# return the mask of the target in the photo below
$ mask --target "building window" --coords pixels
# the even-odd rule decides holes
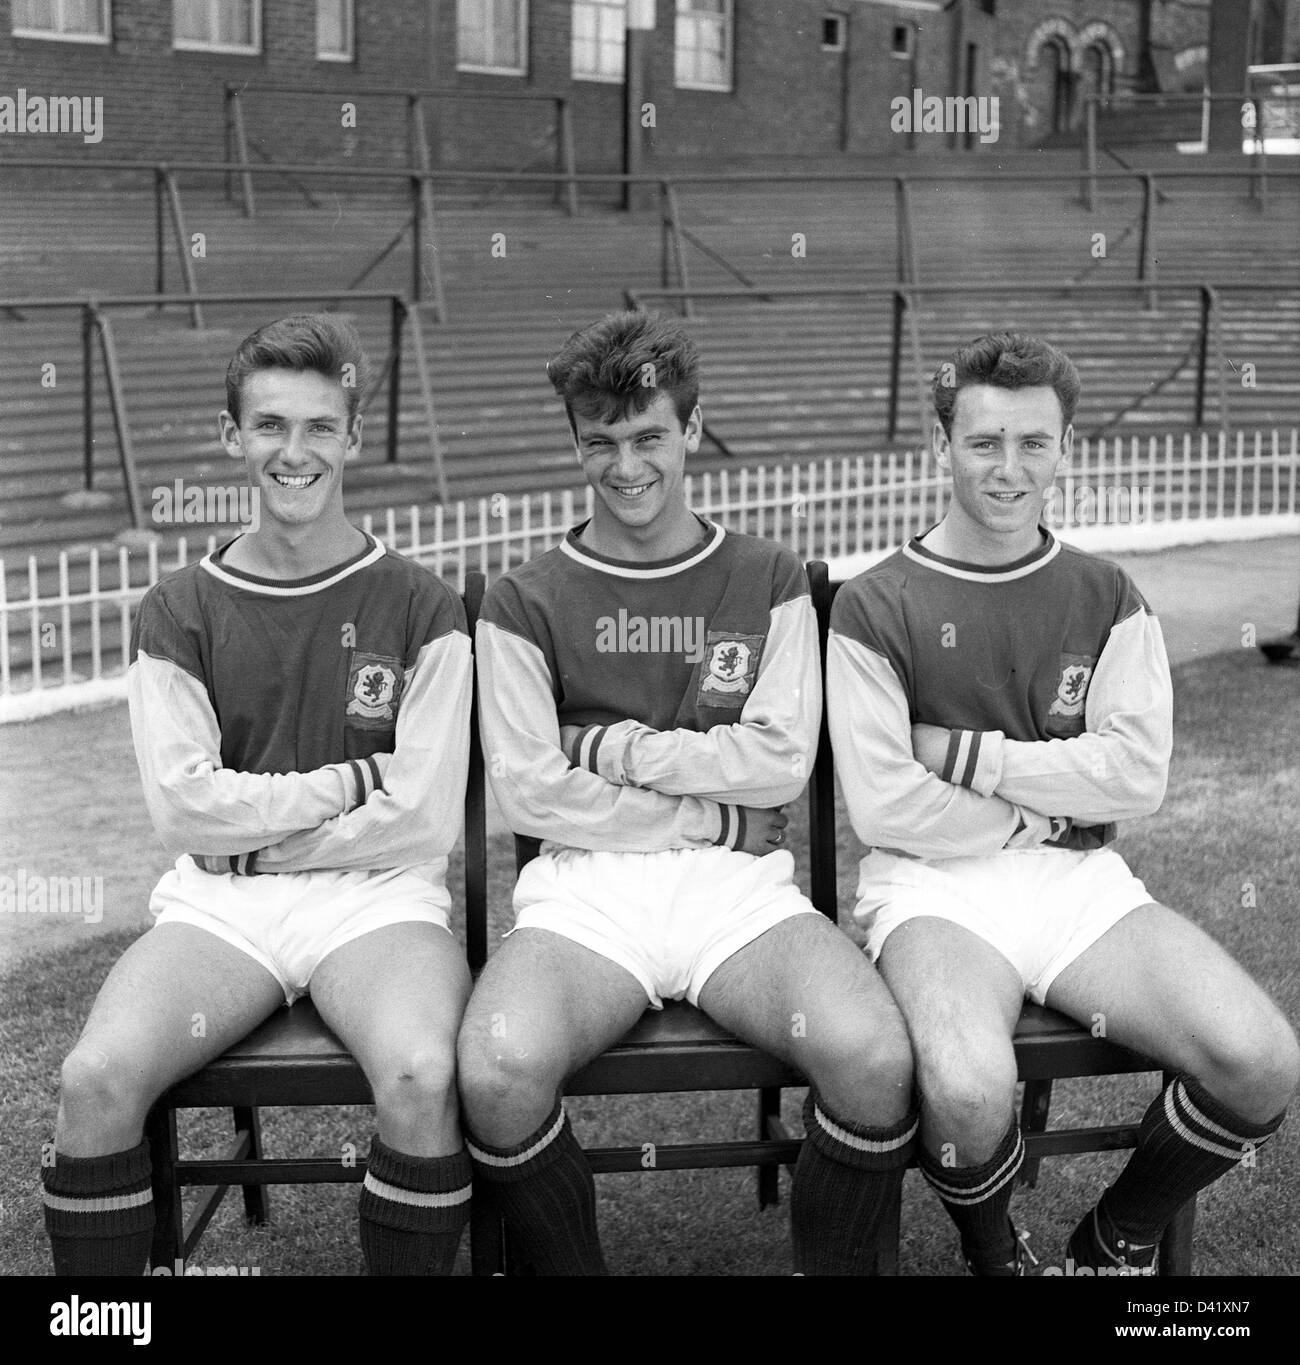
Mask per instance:
[[[574,0],[572,15],[572,78],[577,79],[611,82],[620,82],[624,79],[626,0]]]
[[[824,51],[841,52],[845,50],[845,23],[842,15],[832,13],[822,16],[822,37],[821,46]]]
[[[527,0],[457,0],[457,66],[459,70],[515,75],[527,75]]]
[[[12,31],[15,36],[42,38],[77,42],[108,43],[111,39],[109,0],[14,0],[12,12]]]
[[[893,26],[891,40],[891,56],[902,59],[910,59],[913,54],[914,35],[915,31],[911,25],[901,24]]]
[[[733,0],[677,0],[675,38],[675,84],[681,88],[730,92],[732,88],[732,54]]]
[[[317,0],[316,11],[316,59],[323,61],[350,62],[354,60],[354,0]]]
[[[173,0],[173,45],[176,49],[236,53],[258,53],[261,49],[261,0]]]

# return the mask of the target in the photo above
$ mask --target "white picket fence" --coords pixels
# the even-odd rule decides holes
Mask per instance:
[[[1086,547],[1139,548],[1150,544],[1295,530],[1300,487],[1300,429],[1082,441],[1049,509],[1049,524]],[[42,712],[118,693],[127,661],[133,608],[160,577],[215,547],[220,538],[210,535],[200,548],[181,539],[163,550],[61,553],[54,559],[28,558],[25,574],[0,560],[0,719]],[[931,525],[943,514],[946,484],[927,451],[838,459],[791,467],[757,466],[687,477],[687,500],[697,511],[737,531],[785,542],[802,560],[825,559],[854,571]],[[479,569],[491,579],[557,544],[567,529],[591,514],[594,494],[588,488],[529,495],[499,494],[424,512],[416,506],[362,522],[382,540],[463,588],[466,572]],[[24,596],[11,596],[15,581],[28,589]],[[1113,533],[1099,540],[1093,532],[1102,527]]]

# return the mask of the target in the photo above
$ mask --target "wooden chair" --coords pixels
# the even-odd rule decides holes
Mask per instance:
[[[241,1186],[246,1216],[253,1223],[265,1223],[269,1216],[268,1185],[355,1182],[365,1178],[365,1158],[345,1167],[339,1156],[268,1158],[263,1151],[259,1109],[268,1106],[324,1106],[373,1103],[372,1093],[364,1074],[306,997],[290,1008],[282,1007],[240,1043],[166,1092],[152,1108],[144,1129],[151,1148],[156,1223],[151,1255],[152,1266],[169,1268],[191,1256],[231,1184]],[[469,957],[483,960],[486,938],[486,836],[483,763],[478,743],[475,705],[466,803],[465,882]],[[193,1108],[230,1108],[235,1137],[224,1155],[204,1160],[180,1157],[176,1113]],[[472,638],[485,587],[483,574],[467,574],[464,602]],[[182,1193],[187,1186],[206,1189],[189,1218],[183,1219]]]

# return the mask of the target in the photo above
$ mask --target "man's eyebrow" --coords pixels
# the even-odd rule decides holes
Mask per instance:
[[[666,424],[646,426],[637,430],[636,435],[655,434],[666,432],[672,429]],[[583,440],[599,437],[606,437],[610,434],[608,428],[598,427],[585,431],[579,438]]]
[[[281,421],[286,420],[283,414],[271,409],[254,408],[250,414],[250,420],[263,419],[271,419]],[[346,417],[336,413],[329,414],[307,416],[304,420],[309,423],[334,422],[346,422]]]
[[[1006,428],[1000,428],[981,431],[973,431],[967,434],[966,439],[994,439],[999,438],[1005,434]],[[1054,433],[1044,430],[1019,433],[1018,439],[1054,439]]]

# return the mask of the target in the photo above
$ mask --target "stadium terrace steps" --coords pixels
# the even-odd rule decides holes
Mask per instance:
[[[657,213],[627,216],[587,205],[578,217],[504,198],[483,208],[452,200],[438,213],[439,253],[451,321],[423,323],[451,497],[573,485],[577,467],[542,367],[570,329],[622,301],[625,288],[657,288],[661,245]],[[705,443],[700,468],[757,460],[786,462],[904,448],[919,441],[915,392],[905,361],[897,440],[885,436],[891,318],[887,298],[701,302],[693,328],[703,343],[705,420],[734,453],[732,462]],[[105,508],[73,511],[57,499],[81,485],[81,364],[78,315],[31,312],[21,323],[0,311],[0,387],[7,421],[0,437],[0,550],[12,574],[16,557],[69,544],[103,543],[128,523],[100,365],[96,405],[96,483],[111,499]],[[1136,288],[1130,295],[1005,295],[998,303],[926,301],[920,319],[925,364],[981,331],[1010,325],[1045,330],[1074,354],[1085,377],[1079,430],[1161,431],[1186,429],[1191,419],[1197,313],[1192,296],[1167,292],[1149,314]],[[1137,270],[1139,199],[1135,186],[1105,181],[1094,215],[1079,208],[1077,167],[1070,162],[1050,190],[918,181],[911,192],[920,280],[1062,281],[1086,277],[1132,279]],[[893,282],[896,269],[893,187],[815,183],[775,186],[682,186],[681,220],[695,235],[761,287]],[[224,366],[237,339],[267,317],[303,304],[206,305],[207,331],[188,329],[184,310],[112,312],[146,515],[152,489],[181,478],[211,485],[240,481],[214,435]],[[205,233],[206,258],[195,262],[202,291],[343,288],[396,232],[406,205],[390,196],[334,197],[318,212],[285,194],[259,193],[259,215],[250,221],[212,190],[186,189],[187,231]],[[150,197],[34,191],[0,205],[0,297],[142,291],[152,285],[153,218]],[[1263,291],[1300,271],[1294,191],[1275,191],[1268,215],[1241,198],[1245,184],[1170,182],[1158,215],[1158,273],[1251,282]],[[1258,365],[1256,390],[1227,375],[1233,425],[1291,424],[1300,419],[1300,306],[1294,296],[1225,295],[1225,350],[1232,366]],[[365,455],[347,474],[353,513],[431,502],[433,487],[425,419],[409,339],[403,361],[400,463],[383,464],[387,397],[379,392],[367,416]],[[354,315],[376,363],[388,348],[387,304],[358,306]],[[734,276],[690,241],[684,248],[694,286],[736,286]],[[410,272],[409,247],[402,246],[364,284],[406,291]],[[56,387],[40,387],[40,366],[57,365]],[[1095,231],[1108,235],[1104,260],[1090,253]],[[176,289],[175,253],[168,242],[168,281]],[[795,233],[803,234],[806,256],[791,254]],[[492,255],[498,232],[506,255]]]

